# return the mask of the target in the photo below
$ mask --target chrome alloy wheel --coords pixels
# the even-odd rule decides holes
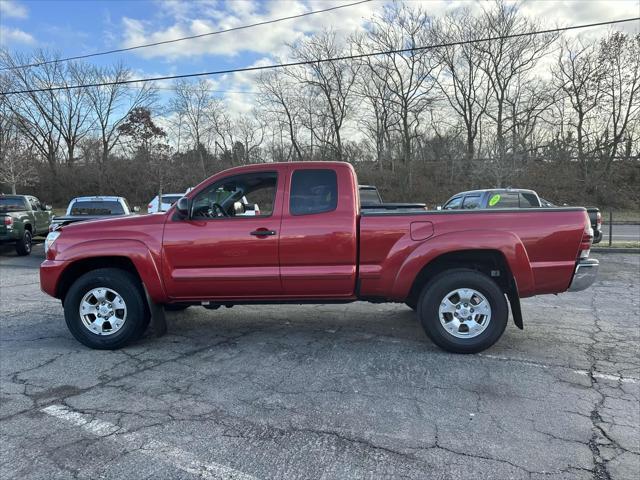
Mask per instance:
[[[95,334],[104,336],[111,335],[120,330],[126,321],[127,311],[126,305],[121,295],[111,289],[104,287],[99,287],[91,290],[85,294],[80,303],[79,312],[82,323],[89,331]]]
[[[460,288],[450,292],[441,300],[438,312],[440,323],[449,334],[457,338],[473,338],[478,336],[486,329],[490,322],[491,318],[491,307],[486,297],[476,290],[469,288]]]

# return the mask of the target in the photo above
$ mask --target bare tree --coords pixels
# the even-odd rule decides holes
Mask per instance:
[[[278,70],[263,72],[258,78],[258,85],[261,95],[258,99],[263,114],[269,120],[276,120],[282,127],[286,128],[291,146],[295,154],[296,160],[301,161],[303,157],[302,150],[298,140],[298,131],[301,123],[300,114],[300,103],[297,98],[297,93],[290,77]]]
[[[15,117],[11,112],[7,106],[7,100],[5,96],[0,99],[0,182],[9,185],[11,189],[11,193],[16,194],[17,186],[26,186],[35,184],[37,180],[37,174],[29,147],[25,143],[15,123]]]
[[[559,100],[568,102],[572,115],[567,115],[566,122],[568,128],[575,133],[575,142],[582,181],[587,182],[589,169],[589,158],[588,145],[590,136],[589,125],[593,124],[591,118],[602,96],[602,78],[596,51],[594,45],[585,45],[581,42],[564,40],[562,44],[557,63],[552,70],[555,85],[562,95]]]
[[[470,168],[476,152],[476,140],[480,130],[480,123],[485,115],[490,98],[488,94],[489,78],[486,71],[481,68],[479,55],[473,44],[468,43],[460,45],[451,45],[440,48],[434,50],[434,54],[442,65],[443,69],[443,74],[436,77],[437,83],[450,106],[463,123],[465,133],[466,149],[466,169]],[[433,43],[441,43],[446,44],[469,41],[480,36],[482,29],[478,19],[469,12],[468,8],[463,8],[447,15],[440,21],[435,24],[433,31]]]
[[[365,57],[361,60],[362,66],[356,83],[357,91],[356,96],[364,101],[360,105],[366,107],[359,109],[358,122],[363,128],[365,134],[371,141],[375,147],[375,157],[379,169],[383,170],[385,157],[389,155],[391,140],[391,130],[397,127],[398,116],[394,114],[393,105],[391,99],[392,92],[389,86],[391,71],[384,67],[384,63],[376,57]],[[355,35],[352,40],[354,47],[359,54],[368,52],[367,38],[363,35]]]
[[[186,135],[191,138],[194,150],[198,151],[198,158],[203,176],[206,176],[206,171],[203,153],[201,146],[205,144],[205,140],[213,131],[213,126],[219,111],[219,102],[212,97],[208,82],[204,80],[194,83],[185,80],[178,82],[175,89],[175,93],[171,101],[171,109],[179,115]]]
[[[255,156],[264,140],[265,132],[265,126],[258,118],[254,110],[253,115],[241,115],[235,120],[236,141],[234,145],[238,143],[242,144],[241,155],[238,155],[237,162],[241,164],[253,163],[260,160]]]
[[[517,87],[517,81],[524,79],[523,75],[531,71],[536,65],[539,59],[548,51],[549,47],[558,37],[557,32],[539,35],[526,35],[514,38],[505,38],[510,35],[525,33],[539,29],[539,23],[523,16],[518,12],[517,5],[509,4],[502,0],[498,0],[491,9],[484,11],[481,18],[483,37],[495,37],[495,40],[474,44],[477,53],[482,59],[481,67],[488,76],[493,105],[486,111],[494,123],[498,162],[504,166],[507,150],[507,136],[513,125],[509,120],[508,102]]]
[[[371,72],[380,80],[385,82],[389,91],[389,99],[393,107],[394,114],[398,116],[398,122],[401,138],[403,163],[409,167],[409,185],[412,181],[411,171],[412,149],[413,143],[418,134],[421,117],[433,99],[429,97],[435,85],[434,80],[438,66],[429,50],[416,50],[405,53],[386,54]],[[404,4],[395,4],[385,9],[383,14],[372,19],[370,28],[366,35],[369,48],[374,51],[385,51],[409,48],[427,44],[431,23],[431,19],[421,7],[413,8]]]
[[[55,102],[51,91],[34,92],[28,90],[44,89],[58,85],[59,76],[55,63],[47,65],[48,68],[42,70],[38,76],[31,75],[30,69],[19,68],[19,65],[31,63],[34,58],[24,55],[10,55],[8,51],[0,52],[0,64],[9,69],[0,78],[4,91],[11,90],[25,90],[25,93],[12,95],[6,105],[15,116],[15,122],[21,132],[46,161],[51,170],[55,175],[61,139],[60,130],[57,125],[58,118],[55,112]],[[35,58],[45,58],[42,52]]]
[[[601,42],[599,50],[599,59],[602,76],[602,102],[599,102],[601,112],[606,119],[599,144],[599,154],[604,163],[604,172],[608,173],[621,148],[628,139],[630,124],[635,128],[640,120],[640,34],[630,36],[619,32],[615,32]]]
[[[348,60],[342,60],[327,62],[319,62],[319,60],[335,57],[339,57],[349,54],[348,48],[341,44],[333,31],[327,30],[291,46],[292,56],[299,61],[312,62],[301,67],[288,70],[289,74],[313,92],[317,92],[319,104],[315,111],[325,117],[332,128],[332,134],[329,140],[316,136],[317,139],[325,143],[333,149],[337,160],[344,160],[344,150],[342,134],[342,129],[351,111],[352,101],[352,93],[359,67],[359,63]]]
[[[108,85],[87,87],[86,92],[93,113],[95,130],[100,137],[101,155],[100,160],[102,165],[106,164],[110,154],[120,138],[120,132],[118,128],[125,120],[132,110],[141,106],[151,107],[155,103],[156,91],[150,84],[142,84],[140,88],[114,83],[129,80],[132,76],[131,71],[122,64],[118,63],[110,67],[93,67],[90,74],[91,84],[112,83]]]

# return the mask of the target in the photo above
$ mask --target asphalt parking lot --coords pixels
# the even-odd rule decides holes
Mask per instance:
[[[183,313],[168,313],[169,335],[146,339],[118,352],[91,351],[75,341],[65,327],[60,303],[39,291],[37,266],[42,259],[41,244],[31,257],[18,257],[5,247],[0,258],[0,477],[5,478],[109,478],[360,479],[364,478],[629,479],[640,473],[640,274],[640,255],[600,254],[601,276],[594,288],[583,292],[524,300],[525,332],[510,324],[501,342],[481,355],[461,356],[441,352],[426,339],[411,310],[403,305],[246,306],[212,311],[193,307]]]

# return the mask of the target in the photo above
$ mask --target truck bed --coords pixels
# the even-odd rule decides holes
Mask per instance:
[[[584,230],[586,209],[577,207],[549,208],[441,211],[402,213],[390,211],[361,211],[359,248],[360,254],[359,277],[359,294],[364,297],[388,296],[392,287],[391,297],[400,300],[408,288],[403,278],[415,278],[416,272],[407,271],[407,257],[421,258],[421,264],[444,253],[449,253],[456,250],[480,249],[507,252],[512,261],[522,264],[529,263],[532,274],[529,278],[521,272],[529,270],[512,269],[517,281],[520,296],[525,297],[539,294],[563,292],[567,289],[575,269],[578,249]],[[548,221],[551,214],[555,221]],[[508,246],[509,241],[517,246]]]

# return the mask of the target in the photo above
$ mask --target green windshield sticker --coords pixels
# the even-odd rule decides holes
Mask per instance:
[[[490,206],[495,206],[501,199],[501,195],[499,194],[495,194],[490,198],[489,203]]]

